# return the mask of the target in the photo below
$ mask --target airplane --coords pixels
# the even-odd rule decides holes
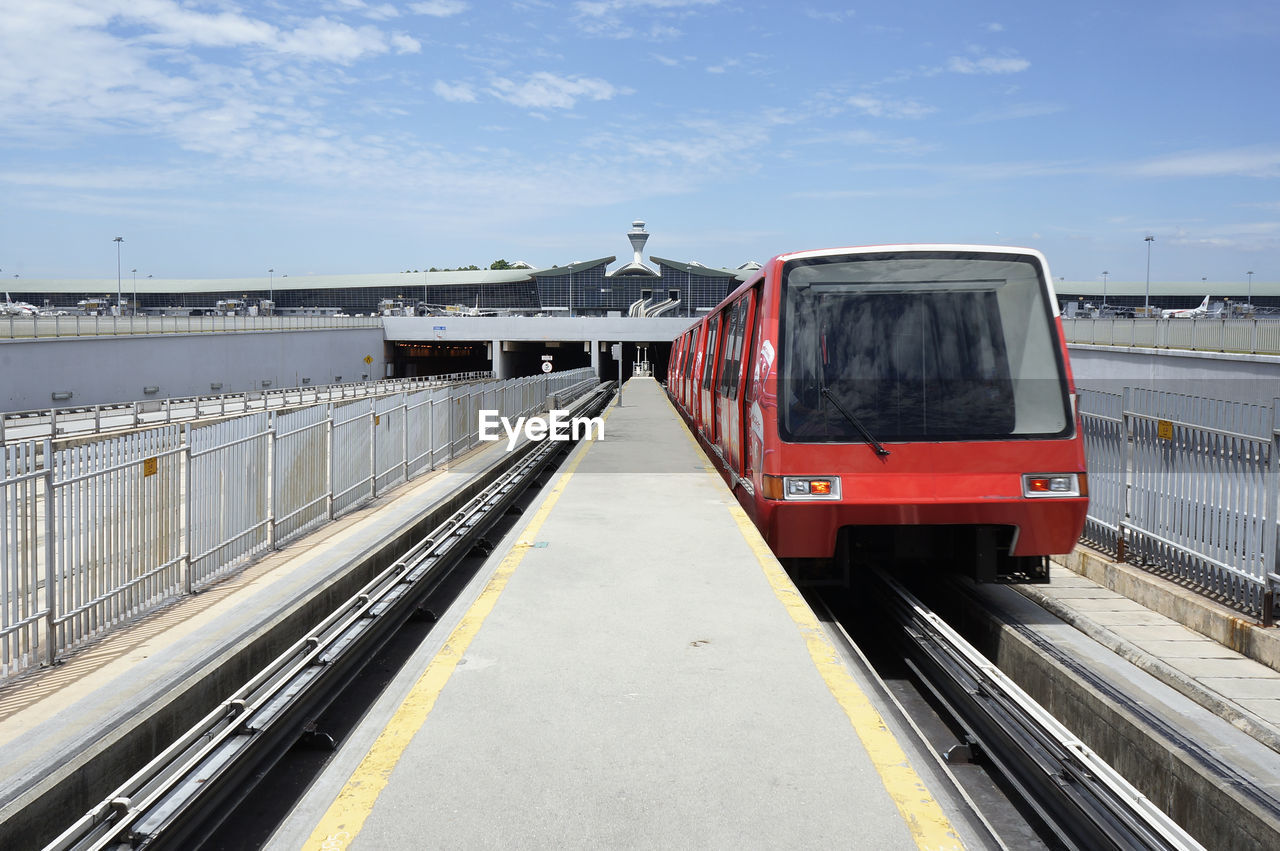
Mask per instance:
[[[38,312],[36,307],[26,302],[15,302],[11,299],[10,295],[7,291],[5,301],[0,307],[0,315],[36,316]]]
[[[1209,309],[1209,295],[1206,295],[1200,305],[1194,308],[1180,309],[1165,309],[1160,312],[1162,318],[1197,318],[1212,315],[1216,315],[1221,312],[1221,306],[1219,306],[1211,313]]]

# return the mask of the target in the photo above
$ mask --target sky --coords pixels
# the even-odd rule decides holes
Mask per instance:
[[[1144,279],[1149,247],[1151,280],[1280,281],[1280,4],[1273,0],[1037,3],[1019,2],[774,3],[739,0],[426,0],[394,2],[371,0],[0,0],[0,278],[114,277],[119,251],[125,272],[173,278],[385,272],[522,260],[539,267],[607,256],[630,259],[624,234],[636,218],[653,234],[644,254],[727,267],[797,249],[904,242],[956,242],[1031,246],[1046,253],[1053,275],[1071,281]]]

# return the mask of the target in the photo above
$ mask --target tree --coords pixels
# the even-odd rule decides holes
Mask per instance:
[[[493,261],[489,267],[490,270],[508,270],[512,268],[511,264],[504,259],[500,259]]]

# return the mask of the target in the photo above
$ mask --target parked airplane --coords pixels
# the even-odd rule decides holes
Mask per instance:
[[[1161,318],[1196,318],[1211,315],[1209,308],[1209,295],[1206,295],[1204,299],[1198,307],[1183,309],[1169,309],[1161,310]],[[1221,306],[1218,306],[1211,314],[1216,315],[1221,312]]]
[[[10,294],[6,291],[4,304],[0,306],[0,315],[11,315],[34,316],[38,312],[36,307],[26,302],[16,302],[11,299]]]

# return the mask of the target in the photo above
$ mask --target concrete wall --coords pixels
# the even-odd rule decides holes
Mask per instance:
[[[99,404],[144,399],[228,393],[262,388],[267,381],[274,388],[299,385],[305,377],[317,385],[341,381],[358,381],[365,373],[372,379],[385,377],[383,331],[379,328],[275,332],[180,334],[0,341],[0,410],[12,411]],[[51,393],[71,391],[70,400],[52,400]],[[158,388],[155,393],[144,393],[148,387]],[[223,384],[220,390],[210,389],[216,383]],[[372,357],[372,364],[362,362],[366,356]]]
[[[1280,357],[1274,356],[1127,348],[1074,344],[1069,347],[1073,372],[1078,387],[1118,393],[1125,387],[1140,387],[1203,397],[1253,403],[1269,403],[1280,394]]]

